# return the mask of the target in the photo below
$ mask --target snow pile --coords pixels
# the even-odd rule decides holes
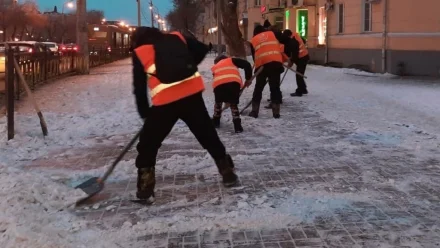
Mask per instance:
[[[79,198],[84,197],[84,193],[53,182],[49,179],[38,174],[21,171],[3,166],[0,166],[0,246],[6,248],[33,247],[37,248],[64,247],[71,247],[67,244],[75,244],[74,247],[116,247],[101,237],[102,233],[95,229],[89,227],[87,222],[80,220],[75,216],[67,212],[65,208],[72,204]]]
[[[317,217],[330,216],[334,211],[343,209],[349,207],[352,202],[361,200],[366,201],[369,197],[361,197],[350,194],[337,194],[302,192],[297,192],[289,193],[272,192],[257,196],[250,196],[246,194],[239,195],[233,200],[227,197],[223,200],[225,207],[220,209],[216,206],[216,202],[222,200],[218,198],[213,198],[201,205],[199,211],[193,211],[175,212],[172,216],[165,218],[153,217],[144,222],[133,223],[126,221],[121,229],[122,236],[129,235],[132,233],[143,233],[154,234],[166,232],[184,232],[200,230],[212,230],[219,229],[223,230],[244,229],[261,229],[268,228],[272,229],[283,228],[296,225],[300,223],[312,223]],[[181,202],[173,202],[171,207],[177,208],[181,205],[188,205],[183,201]],[[152,211],[151,209],[141,209],[136,214],[141,216],[147,212]]]

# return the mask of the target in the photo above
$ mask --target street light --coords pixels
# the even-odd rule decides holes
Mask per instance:
[[[74,4],[72,0],[68,0],[64,2],[62,6],[62,14],[64,14],[64,7],[66,6],[71,9],[75,8],[74,7]]]

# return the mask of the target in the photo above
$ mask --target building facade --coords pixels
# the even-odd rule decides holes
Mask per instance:
[[[277,26],[297,32],[302,36],[306,37],[312,60],[319,63],[332,63],[347,67],[359,67],[375,72],[387,72],[396,74],[440,76],[440,16],[438,12],[440,5],[440,0],[420,0],[416,1],[406,0],[249,0],[248,14],[249,20],[248,37],[252,37],[253,27],[257,24],[262,24],[266,18]]]

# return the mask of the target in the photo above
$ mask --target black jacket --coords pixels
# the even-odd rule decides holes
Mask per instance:
[[[148,97],[147,80],[147,75],[141,62],[134,52],[132,56],[133,72],[133,85],[134,87],[133,92],[135,95],[137,107],[141,118],[147,118],[149,109]],[[202,62],[209,50],[208,46],[200,42],[196,39],[192,37],[185,36],[188,48],[190,52],[193,56],[195,62],[198,66]]]
[[[247,80],[251,79],[252,75],[252,67],[250,63],[246,60],[238,58],[232,58],[232,61],[235,66],[239,68],[244,70],[245,72],[245,79]]]

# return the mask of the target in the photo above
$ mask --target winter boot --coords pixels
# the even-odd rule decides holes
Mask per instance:
[[[272,109],[273,117],[277,119],[280,118],[280,104],[272,104]]]
[[[239,118],[235,119],[233,119],[233,121],[235,133],[241,133],[243,132],[243,128],[241,124],[241,119]]]
[[[154,202],[155,175],[155,169],[154,167],[151,167],[147,168],[139,168],[138,171],[137,187],[137,191],[136,195],[138,199],[144,200],[148,203],[150,204]]]
[[[223,179],[223,183],[226,187],[230,187],[235,185],[238,181],[238,177],[234,172],[234,165],[231,156],[228,154],[223,158],[215,161],[216,165],[217,165],[219,172]]]
[[[302,92],[302,94],[307,95],[308,94],[308,90],[306,89],[305,88]]]
[[[260,105],[259,101],[258,103],[256,102],[252,102],[252,109],[250,113],[249,114],[250,117],[258,118],[259,111]]]
[[[212,117],[213,124],[215,128],[219,128],[220,126],[220,120],[222,112],[222,102],[216,102],[214,106],[214,110],[213,119]]]

